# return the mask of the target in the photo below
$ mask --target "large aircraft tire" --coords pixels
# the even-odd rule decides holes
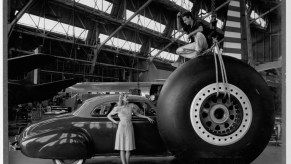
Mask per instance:
[[[229,85],[227,86],[221,83],[221,75],[219,69],[219,82],[217,86],[214,60],[214,56],[201,56],[187,62],[173,72],[163,86],[158,102],[157,120],[160,134],[170,151],[181,159],[186,160],[202,161],[203,164],[207,161],[214,161],[217,163],[248,163],[254,160],[264,149],[268,143],[271,136],[274,122],[274,107],[272,94],[263,78],[252,67],[237,59],[225,56],[223,58],[226,70]],[[230,91],[230,101],[224,93],[225,88]],[[219,94],[217,95],[217,89]]]

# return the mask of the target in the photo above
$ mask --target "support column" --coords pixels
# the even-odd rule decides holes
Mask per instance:
[[[150,41],[151,42],[150,38],[148,38],[145,43],[143,43],[140,49],[140,51],[139,55],[143,56],[147,56],[150,51],[151,45]]]
[[[98,21],[97,23],[96,21],[95,26],[89,26],[87,37],[85,41],[85,44],[88,45],[95,45],[96,43],[96,39],[95,41],[96,37],[95,36],[97,31],[96,30],[98,27]]]
[[[126,0],[122,1],[116,1],[113,6],[112,9],[111,14],[114,18],[115,17],[119,19],[121,19],[125,18],[126,8]]]
[[[124,0],[123,9],[123,19],[126,20],[127,18],[126,9],[127,11],[127,0]]]
[[[28,73],[30,78],[32,79],[30,79],[33,84],[39,84],[40,77],[39,79],[40,72],[40,69],[38,68],[36,69],[35,69],[32,71],[31,71]],[[37,47],[34,51],[34,54],[38,54],[41,53],[42,49],[42,46]]]
[[[172,34],[174,29],[175,29],[174,25],[175,27],[175,21],[173,20],[168,20],[169,23],[167,24],[163,33],[163,36],[168,37],[170,37]]]
[[[93,49],[94,56],[93,56],[90,72],[90,74],[94,74],[95,67],[99,51],[98,51],[100,48],[100,44],[99,39],[100,31],[98,25],[98,23],[96,23],[95,30],[95,40],[94,38],[95,42],[95,47]]]
[[[247,63],[252,66],[254,66],[253,55],[252,40],[250,26],[249,15],[245,4],[246,4],[245,0],[242,0],[242,3],[245,5],[242,5],[242,7],[245,17],[245,27],[246,33],[247,39],[246,37],[247,45],[246,43],[247,49],[247,55],[245,55],[247,58]]]

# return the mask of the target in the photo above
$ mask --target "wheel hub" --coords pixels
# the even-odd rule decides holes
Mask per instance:
[[[229,113],[227,107],[221,104],[217,104],[213,106],[210,110],[210,117],[213,122],[219,124],[224,123],[229,117]]]
[[[192,102],[190,113],[191,122],[194,129],[198,136],[207,142],[216,145],[228,145],[236,142],[242,138],[248,130],[252,120],[252,109],[249,100],[242,90],[233,85],[229,84],[227,89],[222,83],[219,83],[219,87],[216,87],[216,84],[211,84],[205,87],[198,92],[194,98]],[[228,89],[230,92],[230,98],[223,92]],[[219,93],[217,96],[217,88]]]

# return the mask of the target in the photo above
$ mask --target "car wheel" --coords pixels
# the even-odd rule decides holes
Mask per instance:
[[[67,159],[68,160],[60,159],[53,159],[54,164],[81,164],[85,163],[85,159],[71,159],[73,160]]]
[[[157,120],[160,134],[166,144],[172,153],[181,158],[199,161],[212,160],[224,162],[228,161],[235,162],[247,163],[253,160],[261,153],[268,143],[271,136],[274,122],[274,118],[273,97],[264,79],[253,68],[239,60],[229,57],[223,57],[229,84],[226,85],[220,82],[216,84],[216,76],[213,56],[201,56],[187,62],[175,71],[171,75],[165,83],[160,94],[158,102]],[[225,89],[229,91],[230,97],[225,93]]]

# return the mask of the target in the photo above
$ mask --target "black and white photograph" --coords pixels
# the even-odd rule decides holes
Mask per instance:
[[[288,163],[286,150],[287,118],[286,61],[288,45],[286,41],[287,36],[286,15],[288,8],[285,0],[4,0],[2,12],[3,48],[1,60],[2,92],[1,102],[2,110],[2,155],[4,164],[284,164]]]

